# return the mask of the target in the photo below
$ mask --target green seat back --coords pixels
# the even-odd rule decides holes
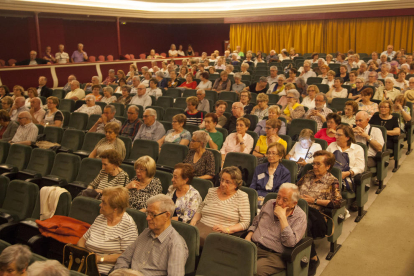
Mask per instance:
[[[254,149],[256,144],[257,144],[258,138],[259,138],[257,133],[253,131],[249,130],[248,129],[246,133],[250,135],[253,139],[254,141],[252,150],[250,153],[251,155]]]
[[[53,166],[55,157],[56,155],[54,151],[47,150],[45,149],[36,148],[32,150],[32,154],[31,155],[30,160],[26,169],[27,170],[35,172],[41,174],[41,176],[45,176],[49,174],[50,174],[51,171]]]
[[[279,135],[280,138],[286,141],[287,145],[287,148],[286,153],[289,153],[293,145],[293,143],[292,138],[288,135]]]
[[[0,208],[2,207],[6,196],[7,188],[9,184],[9,178],[8,178],[4,176],[0,175]]]
[[[309,77],[307,80],[306,84],[309,85],[313,84],[322,83],[323,79],[324,78],[318,77]]]
[[[176,98],[174,103],[173,106],[175,108],[179,108],[185,110],[187,107],[186,98]]]
[[[68,216],[69,214],[72,202],[72,198],[70,193],[69,192],[65,192],[60,195],[59,199],[54,215]]]
[[[93,223],[96,218],[100,213],[100,208],[99,206],[101,202],[100,200],[94,199],[88,197],[78,196],[73,200],[71,208],[68,216],[79,220],[85,222],[89,224],[93,224]]]
[[[199,256],[200,240],[199,233],[197,228],[191,225],[181,222],[172,220],[171,223],[175,230],[182,236],[185,241],[187,245],[188,251],[188,257],[186,261],[185,270],[186,274],[194,272],[196,267],[196,257]]]
[[[320,92],[325,94],[330,91],[328,90],[330,89],[328,84],[316,83],[318,84],[315,84],[319,89]]]
[[[164,110],[168,108],[173,107],[174,102],[174,98],[172,97],[164,96],[160,96],[156,101],[155,106],[162,107]]]
[[[43,125],[39,124],[35,124],[38,129],[38,135],[40,135],[44,133],[44,129],[45,127]]]
[[[73,112],[75,113],[71,113],[71,114],[68,127],[69,129],[86,130],[86,128],[88,121],[89,117],[87,113]]]
[[[96,145],[101,139],[105,138],[105,134],[99,133],[94,132],[96,133],[91,132],[93,133],[86,133],[82,147],[82,150],[92,152],[94,149]]]
[[[168,143],[164,143],[161,148],[161,149],[158,160],[157,161],[157,165],[170,167],[172,168],[176,165],[174,164],[180,163],[184,160],[188,153],[188,147],[183,145],[177,144]]]
[[[9,214],[18,221],[31,217],[33,211],[35,207],[36,201],[39,196],[39,188],[36,184],[19,180],[14,180],[10,182],[7,188],[6,196],[2,207],[0,210],[0,212],[10,213]]]
[[[196,275],[220,276],[224,275],[229,276],[251,276],[255,274],[257,270],[256,264],[257,260],[257,249],[256,245],[249,241],[230,235],[219,233],[212,233],[207,236],[203,249],[202,255],[199,262]]]
[[[126,152],[125,159],[128,159],[130,155],[130,153],[132,146],[132,141],[130,137],[122,136],[121,135],[117,137],[119,138],[119,139],[123,141],[125,146]]]
[[[216,91],[210,90],[205,90],[206,94],[205,98],[208,99],[212,100],[214,104],[218,99],[218,93]],[[211,82],[214,84],[214,81]],[[212,76],[211,74],[210,77]]]
[[[138,231],[139,235],[140,234],[144,231],[144,229],[148,227],[148,224],[146,219],[146,215],[145,213],[135,209],[129,208],[127,208],[126,211],[134,220],[136,224]]]
[[[250,123],[249,130],[250,131],[254,132],[255,129],[259,120],[258,121],[258,116],[251,114],[250,114],[243,116],[248,119],[249,119]]]
[[[307,203],[304,199],[299,199],[298,203],[297,205],[306,213],[306,217],[308,214],[309,207]],[[265,198],[263,204],[264,205],[268,200],[272,199],[276,199],[277,197],[277,193],[268,193]]]
[[[187,124],[184,126],[184,130],[185,129],[190,132],[191,135],[194,134],[192,133],[201,129],[196,125],[193,125]]]
[[[172,107],[168,107],[170,108],[166,108],[165,113],[163,119],[163,120],[168,122],[172,122],[172,117],[178,114],[184,114],[184,109],[180,108]]]
[[[63,89],[53,89],[52,96],[54,96],[58,98],[59,100],[63,99],[64,93]]]
[[[219,94],[218,98],[219,100],[223,100],[235,102],[239,100],[238,94],[235,92],[223,91]]]
[[[297,179],[298,167],[296,162],[291,160],[282,159],[282,165],[286,167],[289,171],[291,176],[291,183],[295,184],[297,181]]]
[[[78,173],[81,161],[80,157],[76,155],[65,153],[58,153],[55,158],[55,159],[52,170],[50,174],[50,175],[57,176],[61,178],[66,179],[67,182],[70,183],[74,181]]]
[[[252,223],[255,216],[256,216],[257,208],[258,204],[257,203],[258,195],[257,191],[251,188],[242,186],[240,188],[241,191],[247,193],[249,199],[250,207],[250,211],[251,215],[250,224]]]
[[[63,136],[61,142],[61,146],[70,150],[75,151],[79,150],[82,146],[84,141],[85,134],[83,131],[74,129],[67,129],[63,134]]]
[[[87,125],[86,126],[86,130],[88,130],[92,128],[95,123],[99,120],[100,117],[101,119],[101,115],[95,114],[93,114],[89,116]]]
[[[71,115],[70,111],[64,110],[60,110],[62,113],[64,118],[62,127],[65,128],[67,128],[69,124],[70,119],[70,115]]]
[[[226,155],[226,156],[223,168],[231,166],[237,166],[235,167],[241,166],[241,168],[243,168],[247,169],[248,173],[248,178],[246,182],[246,186],[250,186],[256,166],[257,166],[257,159],[255,156],[248,154],[236,152],[231,152]]]
[[[6,161],[9,151],[10,147],[10,143],[9,143],[5,141],[0,141],[0,164],[2,164]]]
[[[194,93],[191,91],[184,90],[184,92],[183,93],[180,89],[174,88],[168,88],[167,93],[166,91],[165,96],[171,97],[173,98],[177,98],[181,97],[182,92],[185,96],[183,97],[196,96],[196,93]]]
[[[223,135],[223,141],[225,141],[228,135],[228,130],[224,128],[221,128],[217,127],[216,129],[217,131],[222,133]]]
[[[45,128],[44,132],[45,136],[45,140],[51,142],[60,144],[61,142],[64,130],[60,127],[57,127],[49,126]]]
[[[128,174],[129,179],[131,179],[135,177],[136,176],[136,172],[135,171],[134,166],[125,164],[121,164],[120,167],[123,170]],[[128,184],[127,182],[126,184]]]
[[[75,101],[70,99],[63,99],[59,101],[59,110],[64,110],[69,112],[73,112],[75,108]]]
[[[108,104],[111,105],[115,107],[116,111],[116,116],[124,116],[125,112],[125,108],[124,104],[120,103],[112,103]]]
[[[347,102],[351,100],[347,98],[334,98],[329,106],[330,108],[334,108],[339,111],[340,111],[344,110],[346,101]]]
[[[89,158],[84,158],[81,163],[80,169],[78,174],[74,183],[78,184],[82,184],[85,188],[97,177],[99,173],[102,169],[102,163],[101,159]]]
[[[315,143],[317,143],[321,145],[322,150],[327,150],[325,149],[329,146],[328,145],[327,141],[322,139],[316,138],[315,139]]]
[[[311,129],[316,135],[317,129],[317,125],[316,121],[309,119],[293,119],[289,128],[288,133],[289,136],[292,137],[296,135],[299,135],[302,129],[306,129],[304,128]]]
[[[101,107],[102,111],[102,113],[103,113],[105,106],[106,108],[107,103],[103,102],[95,102],[95,104]]]
[[[221,169],[222,159],[221,153],[217,150],[215,150],[210,148],[206,149],[213,153],[215,164],[215,174],[217,174],[219,173]]]
[[[191,184],[199,193],[203,201],[206,196],[208,192],[209,189],[214,187],[212,182],[208,180],[195,177],[194,177],[191,183]]]
[[[159,145],[156,141],[146,140],[136,139],[133,144],[133,146],[131,150],[129,158],[133,160],[136,160],[143,156],[147,155],[151,157],[156,161],[157,161],[159,152]]]
[[[11,146],[5,163],[12,166],[17,168],[18,171],[22,170],[26,168],[30,158],[32,150],[33,149],[29,146],[18,144],[13,144]]]
[[[170,173],[159,170],[157,170],[155,174],[155,177],[159,178],[161,182],[162,188],[162,193],[165,194],[168,192],[168,188],[172,185],[171,179],[172,181],[172,174]]]
[[[192,96],[196,96],[196,92],[195,90],[191,90],[185,89],[187,90],[182,91],[182,97],[185,98]],[[168,91],[172,90],[169,87]],[[181,94],[181,90],[177,89],[174,89],[180,91]],[[167,96],[169,96],[168,94]]]

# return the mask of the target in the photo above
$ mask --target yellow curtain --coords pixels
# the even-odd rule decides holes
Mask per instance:
[[[297,52],[301,53],[324,52],[322,53],[346,52],[350,49],[360,53],[370,53],[374,51],[384,51],[389,43],[394,45],[394,49],[404,48],[408,52],[414,51],[414,16],[401,16],[398,17],[364,18],[305,21],[277,22],[261,23],[231,24],[230,29],[230,43],[233,50],[238,44],[244,52],[251,50],[255,52],[260,50],[268,53],[273,49],[279,52],[284,48],[294,47]]]

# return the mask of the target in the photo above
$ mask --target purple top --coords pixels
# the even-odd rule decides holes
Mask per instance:
[[[83,62],[85,61],[84,58],[83,54],[81,53],[77,50],[75,51],[74,51],[71,57],[75,63],[78,62]],[[88,55],[86,54],[88,53],[84,52],[86,56]]]

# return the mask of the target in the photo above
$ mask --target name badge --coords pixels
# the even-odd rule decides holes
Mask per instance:
[[[258,178],[259,180],[264,178],[266,176],[264,175],[266,174],[262,173],[258,175]]]

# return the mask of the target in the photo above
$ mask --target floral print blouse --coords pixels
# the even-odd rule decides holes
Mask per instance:
[[[379,112],[378,104],[372,101],[370,105],[365,105],[361,102],[358,103],[359,110],[361,110],[366,111],[369,115],[371,117],[377,112]]]
[[[176,199],[175,206],[175,212],[179,219],[185,223],[190,222],[199,206],[202,201],[202,199],[198,191],[194,187],[190,185],[189,189],[185,195],[181,197]],[[167,195],[173,198],[176,191],[176,189],[171,185],[168,189]]]
[[[153,177],[150,183],[143,189],[130,189],[129,192],[130,199],[129,197],[130,208],[136,209],[139,210],[147,207],[146,203],[149,198],[158,194],[162,194],[162,187],[161,182],[159,178]],[[138,181],[137,177],[134,177],[130,182],[134,181]]]

